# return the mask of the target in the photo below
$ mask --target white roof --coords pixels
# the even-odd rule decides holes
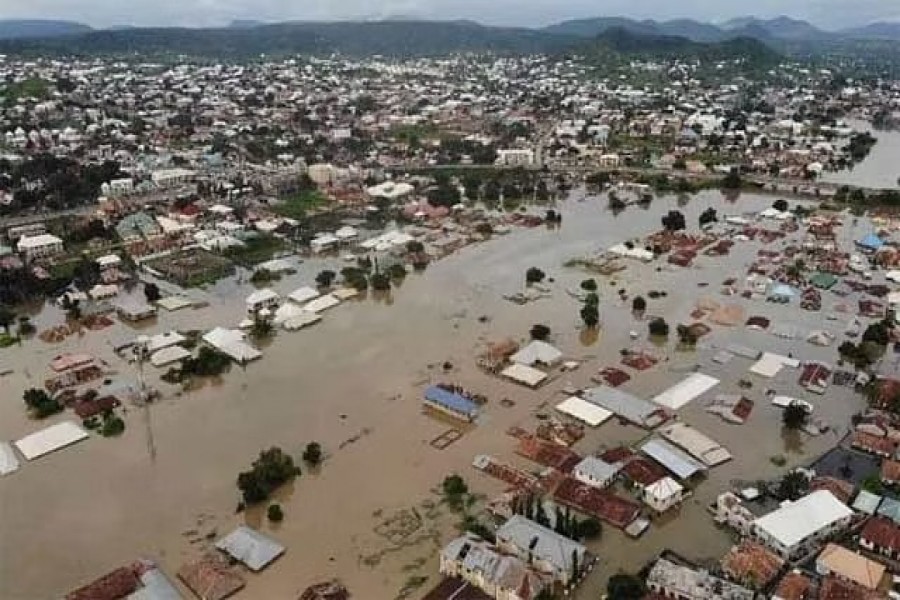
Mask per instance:
[[[193,302],[189,299],[183,296],[173,295],[161,299],[156,302],[157,305],[170,312],[192,306]]]
[[[580,398],[576,396],[572,396],[556,405],[556,410],[573,417],[583,422],[592,427],[597,427],[613,416],[614,413]]]
[[[358,236],[358,231],[354,227],[350,226],[343,226],[334,233],[335,237],[341,240],[348,240],[354,238]]]
[[[618,256],[640,260],[645,262],[649,262],[654,258],[654,254],[644,248],[636,246],[629,248],[624,244],[618,244],[607,249],[609,252]]]
[[[653,398],[652,402],[676,411],[718,384],[719,380],[713,377],[700,373],[693,373],[680,382]]]
[[[165,348],[179,344],[187,340],[186,338],[177,331],[172,331],[154,335],[149,338],[147,345],[147,351],[152,353]]]
[[[109,255],[105,255],[97,258],[95,262],[101,267],[106,267],[121,264],[121,258],[117,255],[111,254]]]
[[[360,292],[356,288],[350,287],[342,287],[344,288],[339,288],[331,292],[331,295],[342,301],[358,296]]]
[[[732,458],[727,449],[698,430],[682,422],[675,422],[660,429],[659,433],[668,440],[679,446],[701,461],[707,466],[711,467],[726,462]]]
[[[310,245],[313,247],[323,247],[333,245],[339,243],[340,239],[334,235],[329,233],[324,233],[315,238],[311,240]]]
[[[261,533],[246,526],[240,526],[225,537],[216,542],[216,548],[228,554],[234,559],[243,563],[253,571],[259,571],[284,553],[285,548],[273,539]]]
[[[664,501],[679,495],[683,491],[683,487],[679,483],[669,476],[666,476],[661,479],[651,484],[645,488],[645,493],[660,501]]]
[[[191,352],[180,346],[170,346],[159,350],[152,354],[150,360],[151,364],[156,367],[161,367],[183,360],[191,355]]]
[[[547,374],[541,371],[523,364],[516,363],[503,370],[501,374],[506,377],[512,380],[523,384],[529,387],[535,387],[547,378]]]
[[[755,520],[754,527],[762,531],[786,548],[790,548],[819,531],[841,520],[852,516],[853,512],[828,490],[817,490],[799,499]]]
[[[73,421],[64,421],[28,435],[15,442],[15,445],[27,460],[32,460],[87,438],[89,434]]]
[[[288,295],[288,299],[296,303],[301,305],[315,298],[319,297],[320,293],[314,288],[308,286],[304,286],[295,290]]]
[[[280,325],[290,318],[299,316],[305,312],[303,308],[295,304],[289,303],[284,303],[275,310],[274,314],[273,323],[276,325]]]
[[[283,328],[290,331],[298,330],[316,323],[322,319],[321,315],[305,311],[301,311],[301,314],[289,317],[282,322]]]
[[[246,303],[248,306],[252,306],[272,301],[272,300],[276,300],[280,297],[275,291],[270,288],[265,288],[252,292],[246,299]]]
[[[324,311],[340,304],[340,300],[331,294],[326,294],[315,299],[307,303],[302,309],[309,312],[318,313]]]
[[[771,378],[777,375],[783,367],[798,368],[800,361],[783,356],[767,352],[762,355],[759,361],[750,367],[750,371],[764,377]]]
[[[600,482],[605,482],[613,478],[619,471],[622,465],[608,463],[597,457],[593,456],[587,456],[573,468],[573,472],[577,475],[582,475],[590,479]]]
[[[366,193],[372,197],[380,197],[388,199],[395,199],[411,193],[414,189],[412,185],[403,182],[397,183],[391,181],[387,181],[380,184],[367,188]]]
[[[41,235],[29,236],[31,237],[25,236],[20,237],[17,243],[17,249],[22,250],[29,249],[59,244],[62,244],[62,240],[54,235],[48,234],[39,234]]]
[[[529,366],[539,363],[547,365],[552,365],[562,358],[562,352],[553,346],[545,342],[539,340],[535,340],[517,352],[510,356],[510,360],[514,363]]]
[[[14,452],[12,446],[6,441],[0,443],[0,476],[12,473],[18,470],[20,466],[19,461]]]
[[[244,335],[241,331],[226,329],[221,327],[217,327],[203,336],[203,340],[221,352],[227,355],[234,360],[241,363],[250,361],[261,357],[262,353],[244,341]]]

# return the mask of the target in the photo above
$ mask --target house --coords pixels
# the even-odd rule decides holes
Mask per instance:
[[[794,502],[784,503],[780,508],[754,520],[751,532],[753,536],[773,550],[780,556],[787,559],[796,557],[812,550],[818,542],[846,528],[852,520],[853,512],[836,498],[828,490],[820,490],[811,493]]]
[[[900,461],[889,459],[884,459],[881,464],[881,481],[888,485],[894,485],[900,482]]]
[[[479,413],[479,409],[478,405],[468,398],[460,394],[450,391],[438,386],[431,386],[424,391],[424,405],[455,418],[468,422],[473,422]]]
[[[818,600],[884,600],[885,595],[879,591],[871,590],[852,582],[835,577],[830,576],[824,578],[819,587]]]
[[[581,482],[594,487],[601,488],[606,488],[614,481],[616,476],[621,468],[621,464],[611,464],[593,456],[588,456],[575,466],[571,474]]]
[[[487,542],[472,534],[466,534],[450,542],[440,553],[440,573],[449,577],[457,577],[471,584],[495,600],[532,600],[552,583],[552,579],[532,568],[523,560],[515,556],[504,555]]]
[[[553,346],[545,342],[539,340],[535,340],[517,352],[510,356],[511,362],[518,364],[529,366],[539,365],[552,366],[556,364],[562,357],[562,352]]]
[[[535,164],[535,151],[528,149],[498,149],[495,164],[501,166],[516,166],[527,167]]]
[[[721,561],[723,571],[730,579],[748,587],[758,590],[768,587],[778,575],[785,561],[764,546],[752,540],[744,540],[740,544],[733,546]]]
[[[350,600],[350,595],[347,589],[342,583],[337,580],[332,580],[311,585],[301,594],[299,600]]]
[[[837,544],[829,543],[822,551],[816,559],[816,571],[823,576],[831,575],[845,581],[850,581],[870,590],[878,589],[886,573],[886,567],[880,564]]]
[[[675,598],[682,600],[754,600],[755,595],[753,591],[715,576],[704,570],[681,565],[664,558],[659,558],[654,564],[647,577],[646,584],[650,591],[664,597]]]
[[[772,600],[806,600],[808,597],[808,592],[812,587],[812,583],[809,578],[798,571],[791,571],[784,576],[779,583],[772,597]]]
[[[822,363],[810,362],[803,365],[801,376],[798,383],[807,390],[814,393],[820,394],[824,394],[829,384],[831,378],[832,372],[830,368]]]
[[[549,575],[556,581],[566,585],[573,581],[573,574],[576,578],[580,573],[572,573],[576,568],[580,571],[588,564],[586,547],[520,515],[514,515],[496,531],[497,546],[500,550],[518,557],[522,560],[529,561],[538,570]],[[577,561],[577,565],[573,563],[573,556]]]
[[[666,476],[650,485],[643,488],[641,492],[641,497],[644,503],[657,513],[661,514],[681,503],[684,496],[684,488],[676,481],[670,477]]]
[[[215,547],[228,555],[236,561],[241,562],[254,572],[262,570],[284,553],[286,548],[268,536],[246,526],[242,525],[223,538],[216,542]]]
[[[894,560],[900,559],[900,526],[890,519],[880,516],[875,516],[868,520],[859,535],[859,545],[863,548],[882,555]]]
[[[29,261],[51,257],[63,252],[63,243],[61,239],[51,234],[41,234],[33,236],[23,236],[19,238],[16,247],[18,252],[23,255],[25,259]]]
[[[280,301],[280,297],[275,291],[270,288],[265,288],[252,292],[246,299],[247,312],[254,315],[264,309],[275,310],[278,306]]]
[[[143,320],[149,319],[155,316],[157,311],[156,307],[146,303],[135,300],[126,300],[115,305],[116,314],[120,319],[132,322],[137,322]]]
[[[874,455],[889,458],[893,456],[897,448],[897,442],[887,437],[882,437],[874,435],[857,430],[853,432],[850,442],[852,447]]]

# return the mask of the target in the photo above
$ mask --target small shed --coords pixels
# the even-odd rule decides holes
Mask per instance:
[[[285,552],[285,547],[270,537],[246,526],[240,526],[223,538],[216,542],[215,547],[242,563],[255,572],[262,570]]]

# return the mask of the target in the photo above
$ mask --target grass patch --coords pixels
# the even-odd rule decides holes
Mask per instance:
[[[288,249],[288,245],[283,239],[270,235],[261,235],[246,239],[243,246],[236,246],[230,247],[225,251],[225,255],[235,262],[243,266],[248,267],[270,260],[278,253]]]
[[[318,190],[303,190],[285,197],[277,204],[271,207],[273,212],[282,217],[297,220],[303,219],[308,212],[320,206],[325,203],[326,199]]]
[[[21,98],[30,98],[45,99],[49,97],[50,89],[50,82],[40,78],[30,78],[22,81],[9,84],[3,92],[9,104]]]

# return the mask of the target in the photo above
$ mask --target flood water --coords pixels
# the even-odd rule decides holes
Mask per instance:
[[[684,211],[690,231],[696,230],[699,213],[713,205],[721,216],[763,209],[773,198],[744,195],[731,204],[717,192],[704,192],[686,202],[669,196],[613,216],[601,197],[561,202],[562,227],[521,230],[462,250],[409,277],[386,298],[367,297],[329,310],[321,323],[303,332],[279,332],[260,360],[188,394],[157,381],[158,371],[147,365],[149,380],[163,389],[165,398],[146,409],[128,407],[126,433],[119,439],[93,438],[28,464],[0,482],[0,598],[15,600],[55,597],[139,556],[155,558],[172,577],[183,562],[196,557],[209,542],[245,520],[270,533],[288,548],[286,554],[263,573],[249,576],[244,598],[290,599],[311,583],[338,575],[359,598],[393,599],[406,584],[413,599],[437,582],[437,551],[454,535],[459,516],[433,504],[438,498],[432,491],[448,473],[460,472],[474,492],[490,496],[504,487],[470,467],[475,454],[486,454],[533,471],[539,468],[514,455],[509,427],[535,428],[537,413],[551,414],[566,385],[587,386],[598,367],[616,364],[632,330],[642,332],[638,345],[645,345],[646,322],[636,320],[617,290],[646,296],[651,289],[668,291],[667,297],[648,301],[647,313],[665,315],[672,326],[685,321],[698,299],[707,297],[810,330],[829,326],[839,334],[845,322],[825,323],[833,298],[823,296],[823,313],[718,294],[721,281],[743,276],[761,242],[738,243],[728,257],[699,257],[692,268],[682,269],[657,261],[647,265],[633,264],[612,278],[600,278],[600,335],[582,335],[578,302],[565,292],[590,275],[562,263],[659,228],[661,216],[674,207]],[[842,388],[812,398],[796,385],[797,372],[783,372],[771,382],[757,379],[748,394],[757,404],[747,425],[730,425],[703,411],[703,397],[681,410],[681,418],[728,447],[735,459],[713,470],[676,517],[654,526],[640,541],[627,540],[610,526],[591,548],[602,561],[577,597],[596,598],[608,576],[620,569],[635,570],[666,546],[698,560],[720,557],[732,541],[714,526],[704,507],[735,481],[772,477],[834,445],[837,433],[785,445],[779,414],[763,397],[765,387],[813,402],[817,416],[845,430],[850,416],[861,408],[861,399]],[[723,382],[707,395],[736,392],[751,362],[738,358],[723,367],[709,361],[719,346],[735,342],[809,359],[835,360],[835,350],[738,327],[714,327],[695,352],[676,352],[673,342],[658,350],[668,359],[624,385],[625,390],[647,398],[682,379],[695,365]],[[135,369],[114,355],[108,342],[136,332],[119,324],[54,346],[36,339],[0,352],[0,362],[15,371],[0,380],[0,439],[14,440],[43,426],[26,419],[21,392],[43,383],[50,359],[64,351],[87,351],[106,359],[121,377],[137,377]],[[568,356],[586,363],[533,392],[481,372],[473,360],[485,341],[511,337],[524,341],[535,322],[552,327],[552,342]],[[256,511],[237,515],[236,477],[262,449],[276,444],[298,457],[307,442],[320,441],[327,457],[318,472],[304,474],[279,496],[286,518],[274,527]],[[488,403],[478,425],[443,451],[428,445],[449,426],[421,413],[421,391],[428,382],[451,381],[487,396]],[[191,294],[210,302],[208,308],[165,313],[144,333],[234,325],[244,317],[244,299],[253,287],[226,282]],[[647,432],[610,422],[591,432],[574,447],[583,454],[644,438]],[[552,277],[552,297],[518,307],[500,296],[523,289],[525,269],[535,265]],[[319,269],[343,267],[338,259],[313,259],[272,287],[283,294],[310,283]],[[864,220],[840,233],[845,241],[869,232]],[[61,315],[51,307],[36,320],[40,326],[52,325]],[[418,524],[402,535],[394,530],[399,515]],[[789,465],[777,469],[769,459],[785,453]],[[428,576],[422,588],[415,589],[414,578]],[[447,374],[440,367],[446,360],[454,366]]]
[[[874,129],[865,121],[854,121],[849,124],[856,129],[872,133],[877,140],[870,153],[863,161],[851,168],[843,171],[823,173],[822,180],[828,182],[884,189],[896,189],[900,184],[900,131],[883,131]]]

